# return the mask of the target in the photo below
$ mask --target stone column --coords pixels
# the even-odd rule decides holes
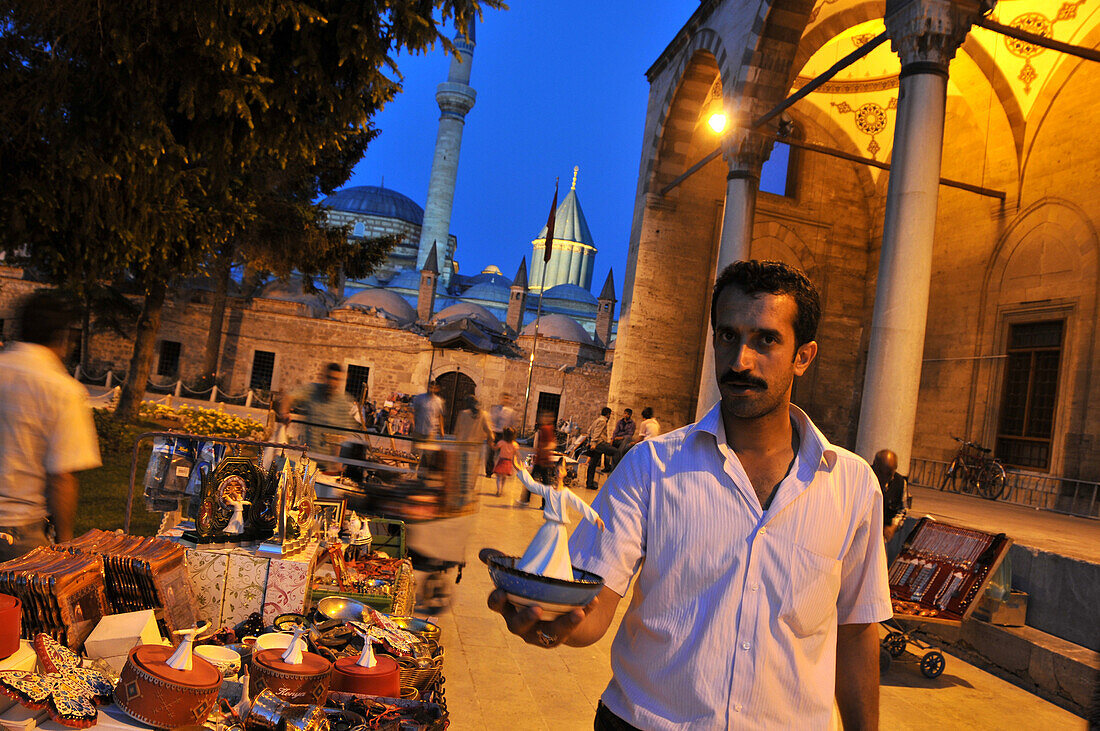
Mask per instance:
[[[724,155],[729,167],[720,243],[712,282],[729,263],[749,258],[754,223],[756,199],[759,186],[761,168],[770,153],[772,142],[770,136],[758,131],[734,128],[723,140]],[[705,414],[721,397],[716,381],[712,331],[708,321],[705,349],[696,408],[696,420]]]
[[[876,292],[856,448],[858,453],[869,461],[879,449],[889,448],[897,454],[900,473],[908,474],[915,422],[927,315],[943,141],[948,64],[964,40],[979,6],[944,0],[888,1],[885,22],[893,49],[901,58],[900,88]]]

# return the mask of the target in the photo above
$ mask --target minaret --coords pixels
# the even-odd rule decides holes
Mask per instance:
[[[610,343],[611,327],[614,316],[614,308],[616,301],[615,288],[612,268],[609,272],[598,298],[598,305],[595,329],[595,334],[605,349]]]
[[[451,61],[448,79],[437,87],[436,99],[441,111],[434,156],[418,250],[417,269],[423,270],[429,252],[435,245],[441,253],[442,269],[440,274],[445,285],[450,282],[454,254],[449,245],[449,230],[465,116],[475,104],[476,92],[469,85],[475,42],[475,23],[470,21],[467,41],[459,31],[454,40],[458,53]]]
[[[510,297],[506,317],[506,324],[518,334],[522,329],[526,306],[528,282],[526,261],[524,256],[510,290]]]
[[[437,262],[437,250],[433,244],[423,267],[420,272],[420,279],[417,303],[417,315],[419,320],[423,322],[430,321],[434,313],[434,308],[436,292],[436,284],[439,273]]]

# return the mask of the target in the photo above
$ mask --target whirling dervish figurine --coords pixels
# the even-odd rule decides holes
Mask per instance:
[[[228,505],[232,506],[234,511],[232,516],[224,531],[227,534],[238,535],[244,532],[244,506],[251,505],[250,501],[241,499],[239,500],[231,500],[227,501]]]
[[[568,581],[575,581],[568,546],[568,536],[566,527],[568,523],[567,506],[571,506],[588,520],[598,526],[601,531],[606,527],[597,512],[563,484],[566,470],[564,460],[558,459],[554,485],[545,485],[535,480],[520,462],[516,461],[516,474],[521,483],[531,492],[544,498],[543,516],[545,521],[523,555],[516,563],[516,568],[525,572]]]
[[[200,625],[193,628],[178,630],[174,633],[183,637],[176,650],[166,662],[168,666],[176,670],[187,671],[193,670],[193,647],[196,637],[209,627],[209,622],[204,622]]]

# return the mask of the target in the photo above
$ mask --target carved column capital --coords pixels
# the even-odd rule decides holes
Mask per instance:
[[[770,155],[774,138],[768,129],[749,129],[745,127],[733,127],[722,138],[722,151],[729,168],[729,178],[738,177],[750,177],[759,178],[762,167]]]
[[[964,41],[971,26],[982,10],[981,4],[972,0],[888,0],[885,18],[886,32],[891,41],[891,47],[899,56],[905,74],[905,67],[918,63],[930,71],[938,69],[946,74],[948,64]]]

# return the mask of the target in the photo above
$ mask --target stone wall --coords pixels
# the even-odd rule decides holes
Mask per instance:
[[[331,318],[315,317],[304,304],[265,299],[244,300],[231,298],[225,319],[220,366],[220,388],[232,395],[243,394],[249,387],[254,355],[258,349],[276,354],[271,390],[288,391],[317,380],[327,362],[368,367],[368,391],[370,399],[381,402],[395,394],[415,394],[424,391],[429,378],[456,371],[471,378],[483,407],[505,402],[522,415],[527,390],[530,338],[522,338],[515,356],[433,349],[424,334],[413,325],[404,330],[380,315],[354,310],[340,310]],[[606,403],[611,369],[599,347],[540,337],[537,359],[532,373],[527,428],[533,427],[540,392],[560,394],[560,416],[587,425]],[[154,383],[167,383],[176,380],[156,375],[161,344],[165,339],[180,343],[179,377],[188,385],[200,376],[210,312],[201,293],[178,292],[166,302],[153,368]],[[133,341],[112,332],[93,327],[91,369],[96,376],[111,368],[119,378],[128,368]],[[0,318],[7,322],[14,316],[17,299],[41,285],[17,278],[20,272],[0,269]]]

